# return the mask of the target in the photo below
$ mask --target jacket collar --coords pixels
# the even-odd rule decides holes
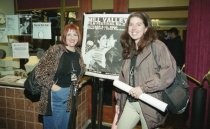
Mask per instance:
[[[143,60],[151,54],[151,48],[149,44],[148,46],[144,48],[142,52],[139,54],[138,54],[136,62],[136,67],[137,67],[141,64]]]

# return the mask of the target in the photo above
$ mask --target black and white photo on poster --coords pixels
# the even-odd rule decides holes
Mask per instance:
[[[31,35],[32,33],[32,15],[28,14],[23,14],[19,15],[19,31],[20,35]]]
[[[83,34],[82,53],[86,67],[87,68],[86,75],[113,80],[118,77],[118,73],[119,74],[122,61],[122,48],[120,42],[120,36],[123,31],[124,31],[124,27],[128,16],[128,14],[84,14],[84,23],[83,27],[84,29]]]

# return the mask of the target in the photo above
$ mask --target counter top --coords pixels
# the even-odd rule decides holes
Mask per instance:
[[[12,83],[4,82],[0,82],[0,86],[6,86],[13,87],[24,88],[24,85],[19,83]]]
[[[27,78],[21,78],[20,76],[16,76],[10,75],[11,76],[7,76],[0,78],[0,85],[3,86],[18,87],[24,88],[22,87],[24,87],[24,83],[26,79]]]

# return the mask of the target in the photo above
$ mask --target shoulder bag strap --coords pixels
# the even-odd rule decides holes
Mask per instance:
[[[155,62],[159,69],[160,69],[160,67],[158,63],[157,62],[156,57],[155,50],[153,46],[153,43],[151,43],[151,52],[154,58]]]

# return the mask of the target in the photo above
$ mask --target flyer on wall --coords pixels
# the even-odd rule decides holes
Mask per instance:
[[[43,22],[35,22],[37,23],[33,23],[33,34],[32,35],[33,39],[51,39],[52,38],[51,29],[51,23],[47,22],[49,23]]]
[[[82,56],[83,56],[87,71],[86,70],[86,75],[107,79],[109,79],[113,80],[117,78],[119,74],[122,61],[122,48],[120,42],[120,37],[124,29],[128,16],[128,14],[84,14],[83,36],[82,49]]]
[[[6,15],[6,21],[7,35],[19,35],[19,19],[18,15]]]

